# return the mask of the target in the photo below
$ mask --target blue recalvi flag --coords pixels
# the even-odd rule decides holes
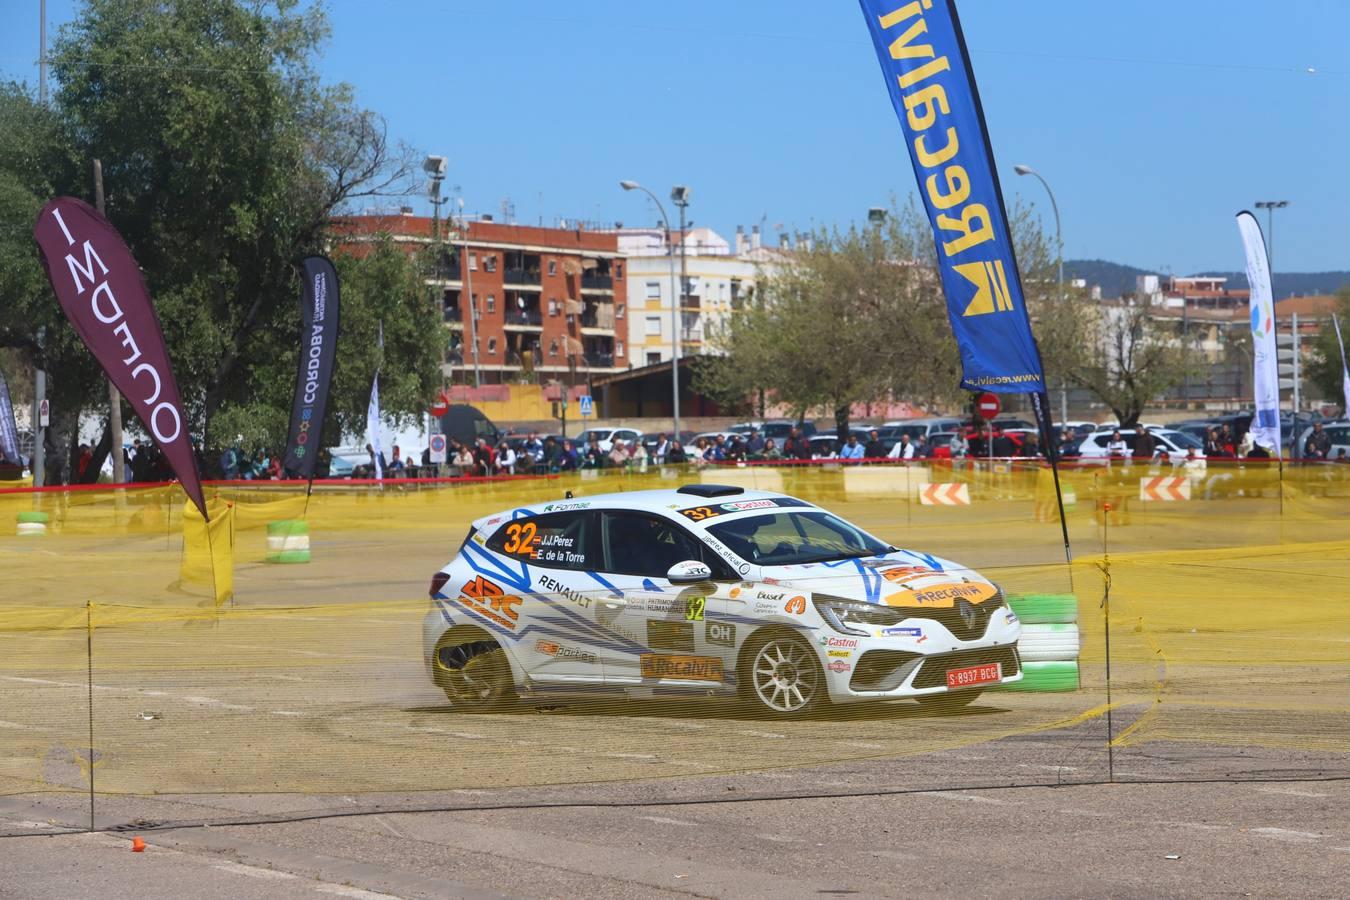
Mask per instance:
[[[936,243],[941,278],[963,366],[962,388],[1014,393],[1044,392],[1042,364],[1031,330],[984,119],[953,0],[859,0],[879,57],[891,100],[899,118]]]

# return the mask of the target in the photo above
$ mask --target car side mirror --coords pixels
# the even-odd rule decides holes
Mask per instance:
[[[712,580],[712,571],[708,565],[698,561],[690,560],[677,563],[670,567],[666,577],[673,584],[692,584]]]

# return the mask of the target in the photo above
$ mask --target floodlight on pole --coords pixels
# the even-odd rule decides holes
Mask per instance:
[[[671,316],[672,338],[672,390],[673,438],[679,441],[680,427],[679,349],[679,293],[677,289],[675,264],[669,219],[659,198],[651,191],[634,180],[621,180],[620,185],[623,190],[628,191],[638,190],[648,195],[657,207],[665,227],[666,237],[666,247],[670,262],[670,277],[672,312]],[[685,197],[687,203],[687,190]]]
[[[871,207],[868,211],[867,216],[868,222],[875,227],[879,227],[885,223],[889,214],[886,209],[881,207]]]
[[[1290,205],[1288,200],[1277,200],[1275,201],[1257,201],[1255,205],[1257,209],[1266,209],[1268,217],[1268,225],[1266,237],[1267,247],[1268,266],[1272,274],[1272,284],[1273,282],[1273,212],[1277,209],[1282,209]]]

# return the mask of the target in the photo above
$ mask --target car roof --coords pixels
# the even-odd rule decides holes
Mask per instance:
[[[668,518],[676,518],[697,529],[709,523],[690,521],[676,514],[678,510],[750,501],[764,501],[791,500],[793,509],[800,511],[820,509],[816,505],[781,493],[749,489],[739,489],[727,486],[727,493],[709,496],[684,493],[677,489],[660,489],[578,496],[541,502],[492,514],[475,521],[472,525],[479,530],[491,528],[525,515],[539,515],[551,512],[614,509],[650,512]],[[720,523],[736,515],[762,513],[772,508],[763,506],[756,509],[727,511],[716,517]],[[688,485],[695,488],[716,489],[714,485]]]

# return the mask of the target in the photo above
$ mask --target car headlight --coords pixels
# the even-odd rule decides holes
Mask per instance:
[[[871,636],[871,627],[894,625],[911,615],[903,609],[817,594],[813,600],[817,611],[833,629],[845,634]]]

